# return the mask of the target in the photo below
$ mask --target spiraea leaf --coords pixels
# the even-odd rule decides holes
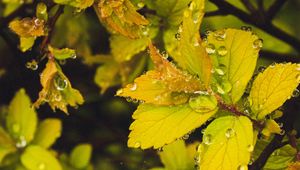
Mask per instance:
[[[168,145],[164,146],[162,152],[159,153],[160,158],[165,167],[165,169],[171,170],[172,169],[191,170],[194,169],[194,164],[193,159],[190,159],[187,147],[185,146],[185,142],[182,140],[178,140]],[[195,148],[192,149],[195,151]]]
[[[177,34],[169,36],[167,31],[164,38],[166,45],[167,50],[178,64],[179,66],[188,71],[192,74],[198,75],[203,84],[208,88],[211,78],[211,73],[212,63],[210,58],[209,58],[207,53],[202,45],[202,41],[200,37],[199,30],[200,25],[204,14],[204,0],[195,0],[190,3],[189,8],[185,9],[183,13],[183,20],[182,24],[179,28]]]
[[[300,81],[300,65],[289,63],[284,64],[277,64],[269,66],[264,72],[259,74],[256,78],[251,88],[250,95],[248,99],[251,106],[251,109],[258,119],[263,119],[264,117],[284,104],[284,102],[292,96],[294,91],[298,85]]]
[[[260,48],[260,44],[255,44],[259,42],[262,43],[260,39],[250,31],[246,31],[234,29],[222,29],[214,32],[210,32],[207,36],[206,49],[207,51],[213,59],[214,63],[214,74],[216,79],[220,79],[219,82],[215,82],[222,86],[222,82],[229,81],[230,91],[228,94],[230,99],[229,102],[236,103],[242,96],[248,83],[252,76],[256,66],[256,62],[258,57],[258,53]],[[221,91],[217,91],[223,95],[225,94]]]
[[[34,106],[37,107],[46,102],[47,102],[54,111],[57,108],[65,112],[66,113],[68,113],[67,106],[68,105],[75,107],[79,104],[83,104],[84,100],[82,96],[78,90],[72,88],[70,81],[68,79],[63,73],[59,65],[53,60],[48,60],[46,67],[43,71],[41,75],[41,79],[40,79],[43,89],[40,91],[38,100],[34,103]]]
[[[182,137],[203,124],[218,110],[216,105],[215,109],[208,112],[201,112],[193,110],[189,104],[180,105],[169,107],[171,106],[157,106],[149,104],[141,104],[134,113],[132,117],[136,120],[129,126],[131,131],[129,135],[128,145],[129,147],[140,148],[144,149],[152,147],[156,149],[161,147],[172,142],[177,139]]]
[[[135,79],[134,83],[128,85],[124,88],[118,91],[117,95],[124,97],[130,97],[134,99],[141,100],[147,103],[159,104],[160,105],[181,104],[187,102],[189,95],[188,93],[193,93],[197,91],[204,90],[204,88],[201,83],[197,78],[186,73],[177,68],[159,53],[157,49],[151,44],[149,46],[151,58],[155,66],[155,70],[149,71],[145,74]]]
[[[220,169],[228,170],[243,169],[247,169],[248,164],[250,160],[251,153],[254,147],[253,144],[253,133],[252,124],[250,120],[246,117],[242,116],[238,117],[232,116],[226,116],[215,119],[212,123],[211,122],[205,130],[202,143],[198,148],[199,156],[199,167],[202,169],[213,169],[211,170]]]
[[[35,37],[44,36],[45,34],[44,21],[37,18],[24,18],[20,20],[15,20],[9,23],[9,28],[21,37]]]
[[[60,60],[64,60],[70,58],[74,58],[72,59],[76,58],[76,54],[75,50],[67,48],[60,49],[52,47],[53,46],[48,45],[48,49],[51,54],[57,59]]]
[[[16,149],[15,144],[13,140],[10,136],[10,135],[6,133],[4,129],[0,126],[0,165],[2,161],[5,156],[15,151],[16,151]]]
[[[282,131],[278,123],[272,119],[269,119],[265,121],[265,126],[263,130],[261,132],[264,136],[268,137],[272,134],[274,133],[279,134],[282,132]]]
[[[141,36],[141,34],[143,27],[144,26],[148,24],[148,20],[143,17],[143,16],[136,12],[136,10],[132,3],[128,0],[100,0],[97,7],[95,9],[97,13],[100,20],[101,21],[106,25],[107,25],[108,29],[123,35],[130,38],[137,38]]]
[[[78,9],[79,11],[87,8],[93,5],[94,1],[95,0],[54,0],[54,2],[58,4],[69,5]]]

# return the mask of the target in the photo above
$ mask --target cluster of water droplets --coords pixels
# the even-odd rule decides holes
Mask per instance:
[[[21,21],[21,27],[28,32],[30,32],[44,25],[44,20],[42,20],[38,18],[33,18],[25,17],[27,18],[23,18]]]
[[[28,62],[27,62],[25,66],[27,66],[25,67],[34,71],[38,69],[38,64],[36,60],[32,60]]]

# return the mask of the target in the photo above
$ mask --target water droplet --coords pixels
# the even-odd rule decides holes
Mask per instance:
[[[250,143],[247,147],[248,152],[252,152],[254,150],[254,146],[251,144]]]
[[[209,30],[206,30],[205,33],[206,36],[210,36],[208,35],[213,31]]]
[[[214,36],[217,40],[222,41],[226,38],[226,32],[224,28],[223,30],[219,30],[214,32]]]
[[[135,83],[133,83],[130,88],[131,91],[135,91],[137,88],[137,84]]]
[[[241,26],[241,30],[246,31],[250,31],[248,32],[252,31],[252,28],[248,26]]]
[[[123,92],[122,88],[121,90],[120,88],[118,91],[117,89],[116,95],[121,95]]]
[[[213,110],[217,107],[217,101],[215,97],[214,96],[206,95],[198,95],[196,96],[190,97],[189,102],[189,106],[196,112],[202,113],[206,113]]]
[[[137,4],[138,8],[143,8],[145,4],[142,2],[140,2]]]
[[[212,44],[208,44],[206,47],[206,52],[209,54],[214,54],[216,50],[215,51],[215,46]]]
[[[194,9],[196,6],[195,2],[193,1],[192,1],[189,6],[190,11],[191,10],[195,10]]]
[[[189,17],[190,16],[190,12],[187,10],[185,10],[183,15],[185,16],[183,17]]]
[[[265,66],[259,66],[258,69],[259,72],[263,72],[266,68]]]
[[[72,59],[76,59],[77,57],[78,56],[74,53],[71,57]]]
[[[193,44],[195,47],[200,45],[198,40],[199,39],[195,38],[192,40],[194,41]]]
[[[203,137],[203,143],[207,145],[213,144],[212,143],[212,136],[209,134],[205,135]]]
[[[185,134],[182,138],[183,140],[187,140],[189,138],[189,134]]]
[[[262,39],[258,39],[254,41],[253,44],[253,48],[258,50],[262,48],[263,46],[263,40]]]
[[[136,143],[135,141],[134,148],[138,148],[142,145],[141,144],[138,140]]]
[[[24,136],[20,136],[17,142],[16,143],[16,147],[19,148],[24,148],[27,144],[27,142]]]
[[[149,27],[145,26],[142,26],[141,29],[142,35],[147,36],[149,35],[149,29],[150,31]]]
[[[235,134],[235,130],[231,128],[228,128],[225,133],[226,138],[230,138],[234,136]]]
[[[248,170],[248,166],[246,165],[240,165],[238,168],[238,170]]]
[[[283,129],[282,129],[279,134],[282,135],[286,134],[285,133],[285,130]]]
[[[222,84],[217,84],[216,86],[217,88],[217,92],[220,94],[226,94],[231,91],[232,87],[231,83],[228,81],[224,80],[220,83]]]
[[[198,11],[194,13],[192,17],[193,19],[193,23],[196,24],[200,21],[199,20],[201,13]]]
[[[292,97],[299,97],[300,93],[300,91],[297,89],[295,89],[292,94]]]
[[[54,97],[55,101],[59,102],[60,100],[61,102],[62,96],[59,94],[55,94]]]
[[[41,20],[37,18],[33,20],[35,21],[34,22],[35,26],[39,27],[39,26],[43,25],[43,20]]]
[[[68,84],[67,80],[62,77],[58,74],[56,74],[54,78],[54,85],[57,90],[62,91],[66,89],[68,85]]]
[[[33,27],[32,19],[28,17],[27,17],[25,18],[24,18],[20,21],[22,22],[21,26],[23,27],[23,29],[31,30]]]
[[[164,51],[161,53],[163,58],[166,59],[168,59],[169,56],[167,52],[165,51]]]
[[[26,68],[36,71],[35,70],[39,69],[38,68],[38,64],[36,60],[32,60],[32,61],[26,63],[25,67],[26,65]]]
[[[157,149],[158,152],[162,152],[163,151],[163,147],[161,147]]]
[[[279,124],[278,122],[279,127],[282,128],[284,124],[280,122]]]
[[[218,55],[221,56],[225,56],[228,52],[225,46],[220,46],[217,51]]]
[[[13,123],[12,125],[12,129],[13,133],[17,133],[16,134],[20,132],[21,128],[21,126],[17,123]]]
[[[38,170],[45,170],[46,168],[46,164],[44,163],[39,163],[38,166]]]
[[[180,40],[181,38],[181,37],[180,33],[176,33],[175,36],[176,40]]]

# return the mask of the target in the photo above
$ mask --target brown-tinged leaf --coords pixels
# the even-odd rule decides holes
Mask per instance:
[[[20,20],[15,20],[9,23],[9,28],[21,37],[37,37],[45,35],[44,25],[44,21],[37,18],[24,18]]]

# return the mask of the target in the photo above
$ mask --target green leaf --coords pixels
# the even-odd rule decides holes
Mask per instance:
[[[77,145],[72,151],[70,157],[70,164],[74,167],[78,169],[82,169],[88,166],[89,164],[92,152],[92,146],[89,144],[79,144],[81,145]]]
[[[30,99],[27,95],[24,89],[20,89],[15,95],[9,105],[8,114],[6,118],[6,123],[8,131],[12,137],[16,140],[20,140],[26,143],[28,143],[33,139],[36,128],[37,122],[37,116],[36,112],[32,106],[31,100]]]
[[[131,124],[130,129],[131,131],[129,135],[128,146],[136,148],[140,147],[143,149],[149,148],[153,146],[156,149],[168,144],[181,137],[198,127],[205,123],[217,110],[217,107],[215,110],[206,113],[194,111],[188,104],[183,105],[171,106],[157,106],[149,104],[141,104],[134,113],[132,117],[136,120]]]
[[[200,163],[199,165],[201,169],[219,169],[232,170],[244,168],[247,169],[247,165],[250,160],[251,153],[253,149],[253,130],[251,121],[246,117],[242,116],[238,117],[232,116],[225,116],[216,119],[211,123],[209,124],[204,133],[203,139],[203,143],[199,146],[198,151],[200,156],[199,159]]]
[[[39,146],[32,145],[28,147],[27,147],[24,152],[21,156],[21,161],[24,166],[29,170],[42,170],[40,169],[62,170],[62,168],[59,162],[50,152],[43,148]]]
[[[8,135],[0,125],[0,165],[3,159],[6,155],[15,151],[16,151],[16,149],[14,145],[14,142],[9,135],[9,133]]]
[[[188,71],[192,74],[198,75],[203,84],[208,87],[211,77],[211,72],[212,64],[211,60],[206,52],[204,47],[201,45],[202,43],[199,32],[199,28],[204,14],[204,0],[195,0],[191,2],[191,3],[189,8],[184,11],[182,24],[179,28],[178,33],[176,33],[177,39],[175,39],[174,33],[172,36],[172,31],[166,32],[164,38],[166,45],[167,50],[178,64],[179,66]]]
[[[69,5],[78,9],[78,11],[85,9],[93,5],[94,1],[95,0],[54,0],[54,2],[58,4]]]
[[[188,4],[192,1],[190,0],[167,0],[169,1],[163,0],[146,0],[146,4],[148,5],[148,8],[150,3],[151,4],[150,7],[151,9],[156,10],[157,14],[158,15],[164,18],[170,25],[171,26],[177,26],[182,22],[182,18],[183,12],[188,6]]]
[[[49,20],[48,19],[47,5],[45,3],[41,2],[37,4],[36,10],[36,14],[37,18],[41,19],[45,21]]]
[[[300,65],[296,64],[289,63],[285,64],[277,64],[269,66],[264,72],[259,74],[256,78],[253,84],[250,93],[249,100],[250,106],[251,104],[251,109],[258,119],[263,119],[267,115],[278,108],[283,105],[285,101],[291,97],[294,91],[298,85],[300,81]]]
[[[54,48],[53,47],[49,45],[48,48],[48,49],[53,56],[57,59],[60,60],[64,60],[70,58],[74,58],[72,59],[76,58],[76,54],[75,50],[67,48],[60,49]]]
[[[165,169],[172,170],[178,169],[183,170],[193,170],[194,168],[194,162],[190,158],[188,155],[188,153],[187,149],[183,140],[178,140],[168,145],[163,147],[163,151],[159,153],[160,158],[165,167]]]
[[[232,103],[236,103],[241,98],[244,93],[247,84],[251,78],[255,69],[259,51],[260,47],[253,45],[256,43],[261,42],[256,35],[252,34],[252,32],[234,29],[223,29],[212,32],[207,35],[206,50],[214,60],[214,71],[216,76],[221,76],[223,80],[220,81],[228,80],[232,87],[229,95]]]
[[[149,39],[146,37],[142,37],[138,39],[131,39],[121,35],[114,35],[110,38],[110,42],[111,52],[117,62],[120,62],[129,61],[134,55],[139,53],[140,52],[145,50],[149,42]]]
[[[40,146],[44,148],[48,148],[51,147],[56,140],[56,139],[60,137],[62,129],[62,124],[60,120],[60,119],[49,118],[44,120],[39,124],[38,129],[35,135],[35,137],[33,141],[33,143]]]
[[[20,37],[20,50],[23,52],[25,52],[31,48],[34,44],[36,38],[34,37],[27,37],[29,38],[25,37]]]
[[[102,94],[110,87],[116,85],[120,83],[119,76],[120,65],[117,63],[113,61],[109,61],[102,65],[97,68],[94,78],[94,82],[101,88],[101,94]]]

